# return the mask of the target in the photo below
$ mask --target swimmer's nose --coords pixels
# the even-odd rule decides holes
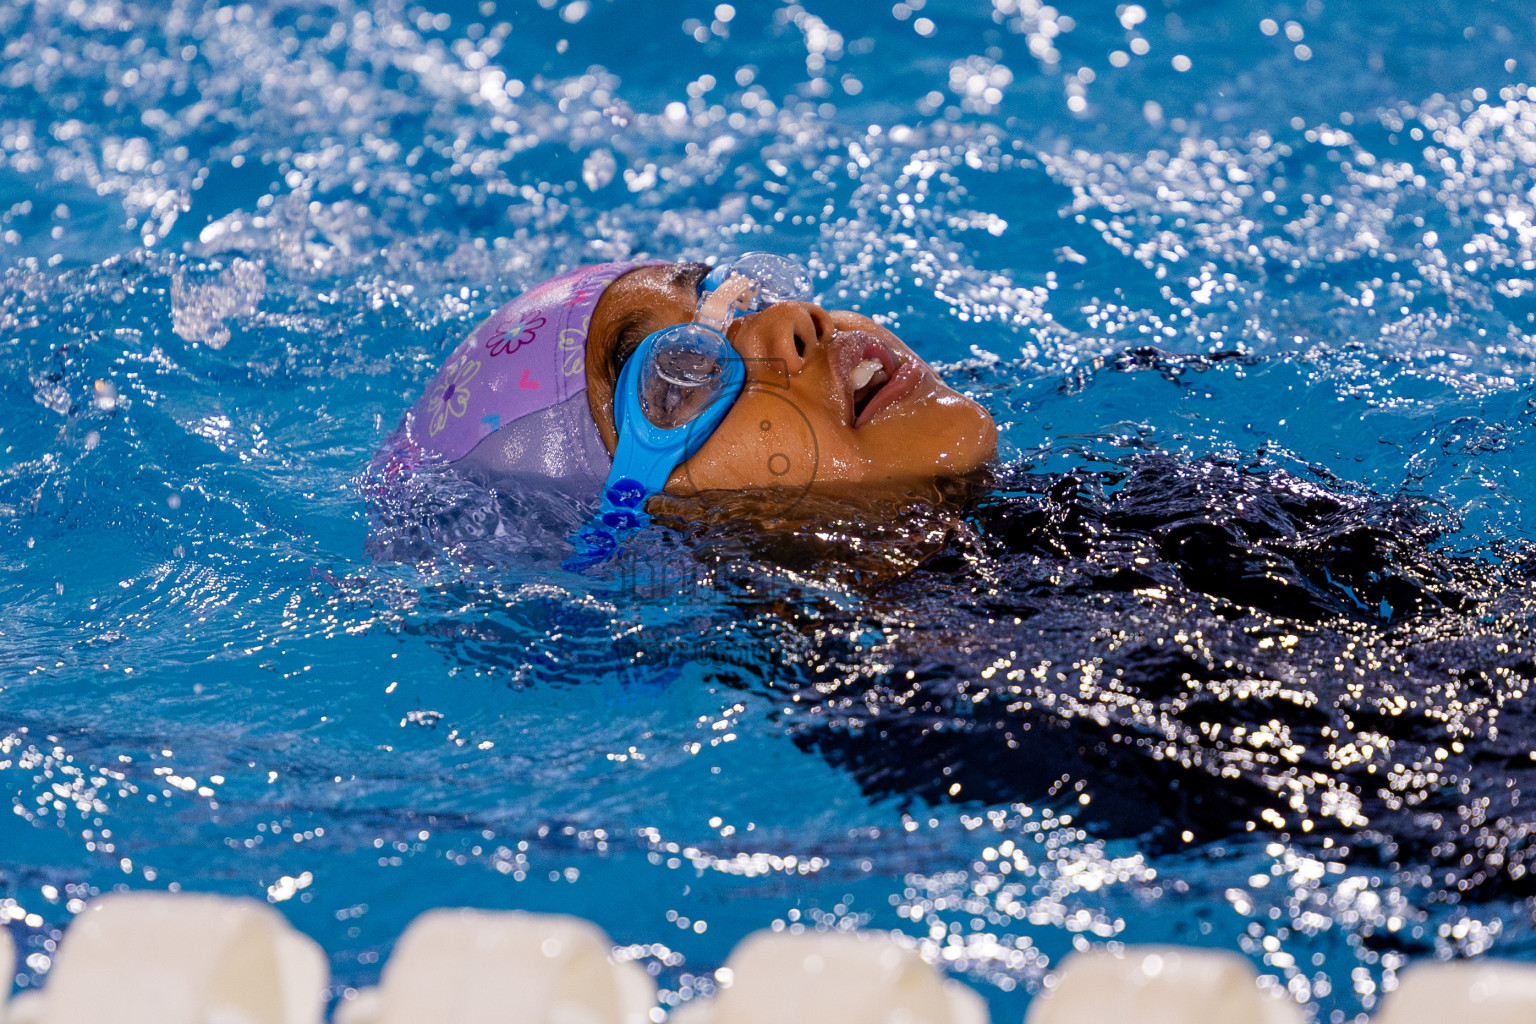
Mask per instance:
[[[830,342],[834,330],[830,315],[818,305],[802,302],[785,302],[775,304],[760,312],[734,321],[729,339],[741,355],[749,361],[749,377],[757,376],[750,367],[753,361],[766,361],[765,370],[797,374],[811,357]]]

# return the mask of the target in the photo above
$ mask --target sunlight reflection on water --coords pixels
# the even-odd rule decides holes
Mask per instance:
[[[1536,93],[1524,85],[1533,27],[1496,9],[1452,13],[1351,4],[1163,10],[1028,2],[750,5],[594,3],[531,5],[0,5],[0,368],[10,400],[0,411],[0,565],[10,574],[0,646],[0,768],[14,811],[0,826],[0,903],[39,983],[58,930],[90,895],[120,884],[226,891],[271,899],[327,948],[339,986],[365,983],[409,917],[431,905],[516,906],[587,914],[659,975],[672,1002],[702,992],[733,942],[757,927],[886,927],[979,985],[1008,1017],[1066,951],[1089,942],[1168,940],[1239,948],[1329,1021],[1372,1007],[1410,957],[1532,952],[1521,787],[1531,768],[1527,446],[1531,441]],[[824,509],[827,538],[789,524],[772,544],[719,529],[657,535],[641,553],[698,585],[674,597],[559,575],[503,543],[419,567],[368,563],[357,472],[454,343],[489,310],[561,266],[638,254],[716,258],[757,246],[806,256],[825,300],[881,317],[992,409],[1003,428],[1002,496],[960,521],[916,519],[881,536],[869,508]],[[938,555],[905,577],[883,562],[916,534]],[[544,510],[525,535],[553,544],[570,509]],[[451,501],[491,515],[493,498],[465,491]]]

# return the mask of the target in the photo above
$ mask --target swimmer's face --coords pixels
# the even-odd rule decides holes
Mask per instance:
[[[670,476],[666,490],[677,495],[716,489],[791,488],[857,492],[872,487],[888,492],[978,470],[996,454],[997,430],[991,418],[978,404],[947,387],[932,369],[891,332],[863,315],[788,301],[734,320],[727,331],[730,342],[747,362],[747,382],[739,398],[704,446]],[[636,269],[609,286],[592,315],[587,350],[588,396],[594,418],[610,453],[617,443],[614,421],[615,352],[629,351],[650,332],[693,319],[700,276],[708,268],[685,264]]]

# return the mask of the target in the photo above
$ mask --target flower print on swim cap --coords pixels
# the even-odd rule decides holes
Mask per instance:
[[[642,263],[609,263],[570,271],[542,283],[496,311],[454,350],[374,461],[387,480],[427,461],[445,461],[490,480],[515,476],[553,485],[583,496],[597,496],[612,462],[598,434],[586,398],[585,351],[591,317],[607,286]]]

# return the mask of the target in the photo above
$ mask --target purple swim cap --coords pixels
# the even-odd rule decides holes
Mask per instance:
[[[490,481],[512,477],[586,496],[598,495],[612,463],[591,415],[586,395],[585,356],[591,316],[608,285],[640,264],[625,262],[579,268],[546,281],[498,309],[453,351],[373,463],[385,484],[429,461],[445,461]]]

